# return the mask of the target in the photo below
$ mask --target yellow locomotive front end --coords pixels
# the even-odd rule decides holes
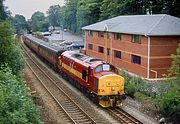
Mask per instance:
[[[107,74],[109,75],[105,75],[99,78],[98,85],[98,90],[99,104],[103,107],[114,107],[121,106],[122,102],[122,100],[125,96],[124,95],[124,78],[122,76],[115,74]]]

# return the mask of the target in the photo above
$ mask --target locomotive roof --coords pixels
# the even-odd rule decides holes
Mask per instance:
[[[61,46],[55,43],[46,42],[33,36],[30,34],[28,34],[24,35],[32,41],[39,44],[40,45],[55,52],[59,52],[63,50],[66,50],[68,48],[65,46]]]
[[[107,63],[106,62],[100,59],[94,58],[80,53],[73,51],[67,51],[62,54],[72,59],[76,59],[76,61],[82,62],[86,65],[89,66],[87,65],[91,65],[93,67],[97,67],[95,66],[99,65],[103,63]]]

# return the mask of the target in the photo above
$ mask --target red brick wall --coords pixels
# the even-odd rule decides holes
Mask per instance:
[[[120,68],[122,68],[129,71],[141,76],[146,77],[147,73],[147,38],[142,36],[141,43],[132,43],[132,36],[128,34],[124,34],[121,36],[121,40],[115,40],[114,37],[114,33],[111,34],[111,38],[109,40],[107,37],[107,33],[104,34],[104,37],[98,37],[98,32],[93,32],[93,36],[88,36],[88,32],[86,32],[86,54],[95,57],[100,58],[107,61]],[[132,54],[136,55],[141,56],[141,65],[132,63],[131,60],[131,56]],[[122,51],[121,52],[121,59],[117,58],[114,57],[114,50]],[[104,47],[104,53],[99,53],[98,50],[98,46],[100,46]],[[111,50],[111,56],[107,56],[107,52],[105,48],[110,48]],[[89,42],[91,44],[93,44],[93,50],[89,50],[88,47]]]
[[[163,77],[163,76],[168,74],[168,71],[167,71],[171,65],[171,54],[175,54],[176,52],[177,46],[178,48],[178,43],[180,43],[180,37],[174,36],[163,36],[159,37],[151,37],[150,54],[151,59],[150,60],[150,70],[158,71],[157,72],[158,77]],[[153,78],[155,77],[155,73],[151,71],[150,73],[150,77]]]
[[[92,36],[88,36],[88,32],[86,32],[86,54],[95,57],[100,58],[109,62],[118,67],[129,71],[143,77],[147,78],[148,57],[148,38],[144,36],[141,36],[141,43],[135,43],[131,42],[132,40],[132,35],[128,34],[122,34],[121,36],[121,40],[115,40],[114,38],[114,34],[113,32],[110,39],[107,38],[107,33],[104,34],[104,37],[98,37],[98,32],[94,31]],[[180,37],[151,37],[150,40],[150,58],[151,56],[150,63],[150,74],[150,78],[154,78],[155,76],[155,72],[156,70],[159,78],[163,75],[165,74],[171,63],[170,54],[175,53],[176,47],[177,49],[177,44],[180,43]],[[131,58],[131,54],[141,56],[141,65],[132,63]],[[114,50],[122,51],[121,52],[121,59],[117,58],[114,57]],[[104,53],[99,53],[98,50],[98,46],[104,47]],[[107,56],[106,49],[106,48],[110,48],[111,50],[111,56]],[[93,50],[88,50],[88,43],[93,44]]]

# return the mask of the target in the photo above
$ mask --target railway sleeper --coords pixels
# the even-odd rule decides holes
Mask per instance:
[[[92,122],[90,120],[86,118],[87,119],[77,119],[78,124],[79,123],[90,122]]]

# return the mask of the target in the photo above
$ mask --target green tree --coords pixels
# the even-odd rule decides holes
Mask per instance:
[[[180,1],[178,0],[112,0],[65,0],[66,3],[65,6],[61,7],[60,12],[57,14],[60,16],[57,16],[59,20],[60,24],[67,28],[72,32],[77,33],[82,33],[81,31],[81,27],[107,19],[118,16],[123,15],[129,15],[150,14],[157,14],[166,13],[175,16],[180,17]],[[58,21],[54,21],[55,23]]]
[[[180,117],[180,91],[179,82],[180,82],[179,78],[175,78],[177,79],[169,79],[165,81],[162,81],[158,87],[157,86],[158,90],[155,101],[156,105],[158,106],[160,111],[163,115],[164,116],[168,118],[168,120],[174,124],[178,124],[180,120],[179,115]]]
[[[14,75],[20,75],[21,72],[24,66],[24,63],[20,53],[21,48],[20,50],[19,46],[15,45],[15,43],[13,39],[13,31],[9,22],[5,21],[0,21],[0,59],[1,57],[0,61],[0,65],[8,65],[12,71]]]
[[[171,56],[172,58],[172,64],[170,69],[170,73],[169,76],[173,76],[178,77],[180,78],[180,43],[179,46],[176,51],[176,54],[175,54]]]
[[[0,20],[4,20],[8,17],[7,16],[4,5],[3,4],[4,0],[0,0]]]
[[[33,20],[29,19],[27,21],[27,31],[28,33],[32,33],[33,26],[32,21]]]
[[[52,5],[54,6],[50,6],[50,9],[49,7],[47,14],[48,12],[48,20],[50,25],[54,27],[55,26],[60,26],[60,22],[61,18],[60,19],[61,13],[61,7],[58,5]]]
[[[149,5],[149,9],[151,10],[153,14],[157,14],[164,13],[169,14],[173,16],[180,17],[180,1],[178,0],[150,0],[148,5]]]
[[[13,19],[13,25],[16,30],[17,35],[19,33],[25,32],[27,28],[27,23],[25,17],[21,15],[15,15],[15,17]]]
[[[100,8],[101,13],[100,16],[100,20],[104,20],[110,18],[122,15],[126,15],[139,14],[146,14],[147,7],[148,1],[146,0],[113,0],[115,1],[107,0],[103,0],[102,4]]]
[[[64,19],[63,17],[63,26],[67,28],[71,31],[75,33],[76,33],[77,29],[77,17],[76,19],[77,12],[77,8],[78,0],[68,0],[65,7],[64,6],[64,10],[63,13],[64,11],[63,15]]]
[[[38,11],[34,13],[31,18],[32,22],[32,27],[33,29],[31,30],[36,31],[47,31],[49,26],[49,24],[44,14],[44,13]]]
[[[166,3],[168,4],[164,4],[164,9],[163,7],[162,13],[164,13],[164,12],[177,17],[180,17],[180,1],[178,0],[168,0],[170,1]]]
[[[78,1],[77,12],[77,24],[78,32],[80,32],[82,27],[87,25],[95,23],[99,20],[100,14],[100,7],[102,0],[80,0]]]

